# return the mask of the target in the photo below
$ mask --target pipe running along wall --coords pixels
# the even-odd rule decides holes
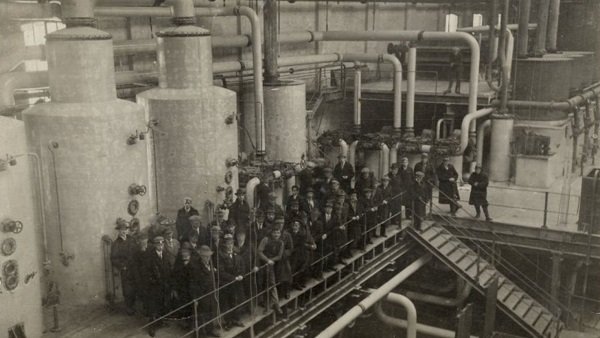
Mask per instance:
[[[260,156],[265,154],[264,105],[263,82],[263,74],[262,35],[259,18],[255,11],[249,7],[241,6],[236,7],[202,8],[194,8],[194,15],[203,17],[218,16],[244,16],[249,19],[251,26],[252,47],[253,63],[255,71],[254,78],[254,105],[257,141],[256,142],[256,154]],[[95,7],[94,14],[98,16],[124,16],[128,17],[167,16],[171,16],[174,12],[174,7]]]
[[[430,254],[425,254],[416,260],[395,276],[360,302],[360,303],[352,308],[341,317],[320,333],[316,338],[333,338],[349,324],[374,305],[389,294],[392,290],[430,261],[432,257]]]

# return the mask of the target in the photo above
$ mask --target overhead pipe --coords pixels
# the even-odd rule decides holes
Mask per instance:
[[[276,83],[279,79],[278,65],[277,61],[280,51],[278,38],[279,20],[279,5],[277,0],[265,0],[263,3],[263,24],[264,34],[265,70],[264,68],[265,77],[268,83]]]
[[[518,35],[517,42],[518,40],[517,56],[520,58],[527,58],[529,53],[528,48],[529,36],[529,32],[524,28],[529,26],[530,13],[531,7],[531,0],[519,0],[519,26]]]
[[[600,83],[596,83],[595,85],[588,87],[588,89],[583,92],[568,99],[569,100],[555,102],[553,101],[526,101],[514,100],[508,101],[507,106],[513,108],[533,108],[567,112],[572,110],[588,101],[597,97],[600,95]],[[497,100],[492,101],[492,105],[498,106],[501,103]]]
[[[486,78],[488,81],[488,83],[492,83],[492,75],[493,65],[496,60],[498,52],[498,43],[496,35],[497,19],[498,21],[497,8],[498,0],[490,0],[489,3],[489,8],[490,24],[488,28],[489,35],[488,62],[486,72]]]
[[[464,116],[461,126],[460,152],[461,155],[465,150],[468,144],[469,137],[474,135],[476,131],[476,120],[482,117],[487,116],[491,114],[495,111],[495,108],[485,108],[478,110],[474,113],[470,113]]]
[[[441,32],[419,31],[329,31],[323,32],[316,31],[312,33],[313,41],[419,41],[423,40],[432,41],[460,41],[464,42],[469,46],[471,53],[469,90],[469,100],[468,104],[469,114],[475,114],[477,107],[478,84],[479,78],[480,50],[479,45],[476,39],[470,34],[463,32]],[[401,121],[397,117],[397,113],[401,108],[395,108],[394,128],[399,131],[401,127]],[[395,56],[387,55],[383,56],[393,57],[399,64],[399,62]]]
[[[16,2],[0,1],[0,17],[4,19],[44,19],[61,16],[61,7],[60,3],[56,2],[41,3],[35,2]]]
[[[456,338],[456,332],[454,331],[418,323],[416,325],[416,331],[421,334],[424,335],[442,338]],[[387,315],[383,310],[380,302],[376,307],[376,314],[379,320],[385,324],[393,327],[397,327],[403,329],[409,328],[410,323],[406,320],[397,318]],[[477,338],[477,336],[471,336],[471,338]]]
[[[403,269],[403,270],[364,299],[357,305],[352,308],[341,317],[316,336],[316,338],[333,338],[341,331],[367,310],[389,294],[396,287],[430,261],[432,257],[431,254],[425,254]]]
[[[379,173],[379,177],[380,179],[386,175],[388,174],[390,165],[389,158],[390,160],[390,150],[388,146],[384,143],[382,142],[380,146],[381,150],[380,151],[380,160]]]
[[[483,165],[483,152],[484,142],[486,130],[488,130],[491,126],[491,120],[487,119],[489,120],[487,120],[480,124],[477,130],[477,155],[476,160],[479,165]]]
[[[457,28],[456,32],[478,33],[490,33],[490,25],[484,25],[480,26],[476,26],[464,27]],[[522,28],[517,24],[508,24],[506,28],[512,31],[518,31]],[[534,30],[538,27],[536,23],[531,23],[526,26],[528,30]],[[500,26],[496,24],[495,28],[496,30],[500,30]]]
[[[260,179],[256,177],[254,177],[248,181],[246,185],[246,200],[251,207],[255,207],[255,202],[254,204],[255,198],[255,191],[256,187],[260,184]]]
[[[408,65],[407,83],[406,122],[404,133],[405,137],[414,137],[414,127],[415,105],[416,84],[416,80],[417,48],[414,46],[410,46],[407,59]]]

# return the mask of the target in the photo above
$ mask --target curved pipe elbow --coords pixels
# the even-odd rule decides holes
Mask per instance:
[[[461,155],[464,152],[468,144],[469,137],[469,133],[471,128],[471,123],[475,123],[477,119],[490,114],[496,110],[493,108],[483,108],[485,109],[478,110],[474,113],[470,113],[466,115],[463,119],[461,126],[461,133],[460,152]]]

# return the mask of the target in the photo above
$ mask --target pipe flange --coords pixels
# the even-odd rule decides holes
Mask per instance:
[[[11,291],[17,288],[19,282],[18,280],[18,276],[16,275],[12,276],[9,276],[5,278],[5,286],[8,291]]]
[[[159,37],[194,37],[209,36],[211,35],[210,31],[200,27],[191,25],[182,25],[184,26],[179,26],[168,28],[155,34]]]
[[[8,256],[12,255],[16,250],[16,242],[14,238],[6,238],[2,243],[0,247],[0,251],[1,251],[3,255]]]
[[[196,17],[192,16],[190,17],[175,17],[172,19],[172,23],[177,26],[191,25],[195,25],[197,22],[197,21]]]
[[[3,274],[5,277],[17,275],[18,273],[18,264],[16,260],[9,260],[3,264],[2,269]]]
[[[106,32],[97,29],[92,27],[74,27],[72,28],[64,29],[56,31],[47,35],[46,37],[47,41],[62,41],[85,40],[108,40],[112,39],[112,35]]]
[[[138,201],[134,199],[129,202],[127,209],[129,215],[134,216],[138,213],[139,209],[139,203]]]

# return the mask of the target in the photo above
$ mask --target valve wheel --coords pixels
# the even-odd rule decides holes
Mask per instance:
[[[2,269],[3,273],[5,276],[6,277],[16,275],[18,270],[18,265],[16,260],[10,260],[6,262],[5,262]]]
[[[16,241],[12,238],[7,238],[2,242],[1,247],[1,251],[3,255],[8,256],[12,255],[16,250]]]
[[[144,185],[140,185],[142,186],[139,186],[138,194],[141,196],[144,196],[147,192],[147,187]]]
[[[128,205],[127,210],[130,216],[135,216],[139,210],[139,202],[136,200],[131,200]]]
[[[13,233],[17,234],[22,232],[23,228],[23,223],[20,221],[15,221],[15,225],[13,231]]]
[[[7,290],[11,291],[15,289],[18,285],[18,276],[14,275],[12,275],[5,278],[5,286]]]

